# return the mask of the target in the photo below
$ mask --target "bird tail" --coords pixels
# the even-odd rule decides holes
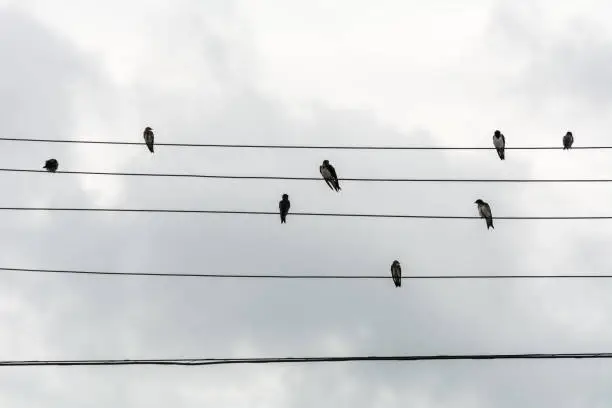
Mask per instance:
[[[286,215],[282,214],[281,215],[281,224],[284,223],[286,223]]]
[[[501,160],[505,160],[505,153],[503,149],[499,149],[498,152],[498,154]]]
[[[493,223],[493,219],[492,218],[488,218],[486,219],[487,223],[487,229],[492,228],[494,229]]]

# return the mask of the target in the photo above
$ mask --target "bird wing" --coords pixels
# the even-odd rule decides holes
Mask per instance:
[[[492,215],[490,207],[487,203],[484,203],[481,207],[481,216],[488,218],[492,217]]]
[[[328,168],[329,171],[331,176],[334,180],[337,180],[337,175],[335,169],[332,165],[329,165]]]
[[[393,281],[397,284],[400,282],[401,278],[401,266],[399,265],[395,265],[395,264],[391,266],[391,272]]]

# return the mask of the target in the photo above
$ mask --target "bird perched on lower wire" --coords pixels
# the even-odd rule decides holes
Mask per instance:
[[[53,159],[46,160],[45,165],[44,164],[43,168],[50,172],[56,172],[58,168],[58,162],[57,160],[52,158]]]
[[[493,138],[493,143],[501,160],[505,160],[505,138],[503,134],[498,130],[495,130]]]
[[[564,137],[563,138],[563,142],[564,150],[569,149],[571,149],[572,145],[573,145],[574,139],[572,132],[568,131]]]
[[[286,217],[290,208],[290,204],[289,197],[287,194],[282,194],[282,199],[279,203],[279,207],[281,223],[286,223]]]
[[[492,228],[494,229],[493,223],[493,219],[491,210],[489,204],[480,199],[479,199],[474,202],[476,203],[478,208],[478,212],[481,218],[485,218],[486,219],[487,229]]]
[[[154,154],[154,135],[153,131],[151,127],[146,127],[143,133],[143,135],[146,145],[152,154],[153,152]]]
[[[401,267],[399,261],[395,260],[394,260],[391,266],[391,273],[393,281],[395,285],[395,287],[401,287]]]
[[[329,187],[337,192],[341,189],[339,185],[338,177],[334,168],[329,162],[328,160],[324,160],[322,165],[320,167],[320,172]]]

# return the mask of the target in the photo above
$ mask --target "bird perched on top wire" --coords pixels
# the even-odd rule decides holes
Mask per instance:
[[[154,136],[153,129],[150,127],[146,127],[143,133],[143,135],[146,145],[152,154],[153,152],[154,154]]]
[[[493,138],[493,143],[501,160],[505,160],[505,138],[503,134],[498,130],[495,130]]]
[[[324,160],[322,165],[320,167],[320,172],[325,181],[329,187],[337,192],[341,189],[339,185],[338,177],[334,168],[329,162],[329,160]]]
[[[563,138],[563,142],[564,150],[569,149],[571,149],[572,145],[573,145],[574,139],[572,132],[568,131],[564,137]]]

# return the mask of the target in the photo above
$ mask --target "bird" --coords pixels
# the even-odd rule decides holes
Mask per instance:
[[[338,177],[334,168],[329,162],[329,160],[324,160],[322,165],[320,167],[320,172],[329,187],[337,192],[341,189],[339,185]]]
[[[395,260],[394,260],[391,266],[391,273],[393,281],[395,285],[395,287],[401,287],[401,267],[399,261]]]
[[[501,160],[505,160],[505,138],[503,134],[498,130],[495,130],[493,138],[493,143]]]
[[[281,220],[281,224],[286,222],[286,217],[290,208],[290,204],[289,197],[287,194],[282,194],[282,199],[279,203],[280,216]]]
[[[568,131],[564,137],[563,138],[563,142],[564,150],[569,149],[571,149],[574,139],[572,132]]]
[[[494,229],[493,223],[493,219],[491,210],[489,204],[480,199],[479,199],[474,202],[477,204],[479,214],[481,218],[485,218],[486,219],[487,229],[492,228]]]
[[[153,131],[151,127],[146,127],[143,133],[143,136],[146,144],[151,153],[154,153],[154,135]]]
[[[50,172],[56,172],[58,168],[58,162],[56,159],[52,158],[53,159],[46,160],[45,164],[43,167],[43,169],[45,169]]]

